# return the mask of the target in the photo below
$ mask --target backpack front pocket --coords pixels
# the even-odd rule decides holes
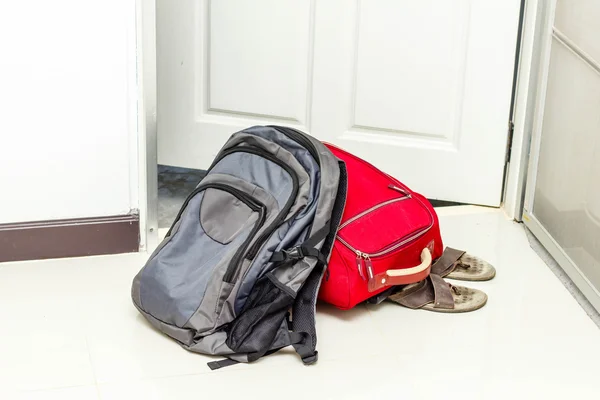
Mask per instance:
[[[215,241],[224,245],[228,244],[243,231],[249,221],[253,218],[252,214],[264,208],[252,202],[248,204],[241,200],[233,194],[223,190],[210,188],[205,190],[200,208],[200,223],[205,233]]]
[[[210,282],[217,276],[226,282],[233,282],[237,275],[247,248],[263,226],[267,217],[267,206],[249,194],[232,185],[208,182],[200,185],[186,200],[176,220],[177,229],[169,233],[168,241],[148,263],[142,272],[141,299],[142,307],[151,310],[154,317],[164,322],[183,327],[202,303],[205,296],[210,296]]]

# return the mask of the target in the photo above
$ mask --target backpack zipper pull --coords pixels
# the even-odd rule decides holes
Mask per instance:
[[[407,191],[406,190],[392,184],[389,184],[388,187],[390,189],[397,191],[410,198],[411,196],[411,194]]]
[[[359,251],[358,250],[356,251],[357,259],[356,257],[357,267],[358,271],[360,275],[363,280],[366,280],[366,278],[363,271],[363,254]]]

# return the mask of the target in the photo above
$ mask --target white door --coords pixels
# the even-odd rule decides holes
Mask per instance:
[[[500,204],[520,0],[218,0],[157,0],[159,163],[205,169],[232,132],[251,125],[272,124],[292,126],[357,154],[430,198],[496,206]]]

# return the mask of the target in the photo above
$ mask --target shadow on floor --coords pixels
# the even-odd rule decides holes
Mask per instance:
[[[531,247],[546,264],[549,268],[562,283],[565,287],[585,311],[595,324],[600,328],[600,314],[587,299],[558,263],[555,260],[552,256],[529,230],[530,229],[524,228]]]
[[[208,171],[162,165],[158,165],[158,178],[159,228],[169,228],[186,198],[204,177]],[[439,200],[429,200],[434,207],[442,207],[462,205],[461,203]]]
[[[160,165],[158,167],[158,212],[159,228],[169,228],[172,222],[186,198],[193,190],[206,174],[206,170],[200,170]]]

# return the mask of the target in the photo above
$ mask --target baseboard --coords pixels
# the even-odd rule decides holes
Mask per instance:
[[[72,219],[4,224],[0,224],[0,262],[71,257],[137,252],[139,248],[139,218],[136,214],[104,217]]]

